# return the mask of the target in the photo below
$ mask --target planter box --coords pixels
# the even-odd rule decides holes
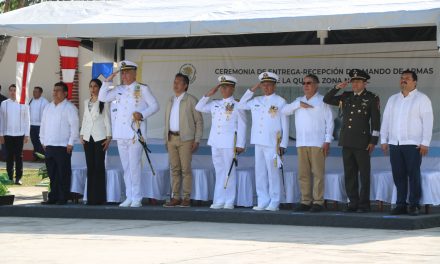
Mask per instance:
[[[3,205],[13,205],[14,200],[15,196],[13,195],[3,195],[5,196],[0,196],[0,206]]]

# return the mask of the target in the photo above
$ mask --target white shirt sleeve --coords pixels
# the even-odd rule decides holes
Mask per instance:
[[[105,103],[104,106],[103,112],[104,116],[104,123],[106,131],[106,135],[107,137],[111,137],[112,135],[111,116],[110,113],[110,107],[109,103]]]
[[[247,122],[247,119],[246,112],[243,110],[238,110],[238,121],[237,138],[236,147],[243,148],[245,147],[246,143]]]
[[[211,104],[208,104],[208,102],[210,98],[205,96],[203,96],[198,102],[195,107],[196,110],[203,113],[211,113]]]
[[[280,147],[287,148],[289,139],[289,119],[287,115],[285,115],[281,114],[281,121],[282,133],[282,137],[280,145]],[[281,108],[281,109],[286,105],[284,101],[284,105]]]
[[[287,104],[281,109],[281,113],[284,115],[292,115],[296,110],[300,108],[300,98],[296,98],[292,103],[288,104]]]
[[[99,91],[98,98],[99,101],[106,102],[110,102],[116,100],[117,93],[117,89],[116,88],[112,89],[110,89],[110,84],[111,86],[112,82],[104,82],[101,87]]]
[[[422,110],[420,110],[422,122],[422,139],[421,144],[425,146],[429,146],[432,138],[433,123],[434,121],[432,106],[431,102],[427,96],[424,96],[424,99],[422,104],[421,105]]]
[[[334,124],[333,115],[330,106],[327,104],[323,103],[324,105],[325,123],[325,132],[326,130],[325,138],[325,142],[330,143],[333,139]]]
[[[70,130],[69,137],[68,145],[72,145],[73,146],[75,142],[79,137],[79,121],[78,112],[75,106],[71,104],[68,115],[68,120],[67,120],[70,126]]]
[[[24,135],[27,137],[29,137],[30,133],[30,110],[29,105],[25,104],[27,105],[23,105],[24,108],[25,106],[24,121],[24,127],[25,131]]]
[[[40,128],[40,132],[39,136],[41,144],[44,145],[45,145],[45,133],[47,124],[46,115],[47,117],[47,112],[50,107],[50,105],[47,105],[43,111],[42,117],[41,120]]]
[[[250,110],[251,108],[249,104],[248,103],[249,100],[253,97],[254,93],[249,88],[245,93],[240,100],[238,104],[238,109],[245,110]]]
[[[382,122],[380,130],[380,138],[381,144],[388,144],[390,128],[390,119],[392,104],[392,98],[393,97],[389,98],[387,102],[383,113]]]
[[[155,97],[148,86],[142,86],[144,95],[143,97],[148,106],[146,109],[141,112],[141,113],[144,119],[152,115],[158,111],[159,111],[159,105],[156,98]]]

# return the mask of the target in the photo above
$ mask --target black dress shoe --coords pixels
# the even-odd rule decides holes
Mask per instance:
[[[302,212],[309,211],[311,207],[312,206],[308,205],[300,203],[300,204],[295,207],[294,211],[298,212]]]
[[[416,216],[419,215],[419,208],[416,206],[409,206],[408,215],[412,216]]]
[[[41,204],[46,205],[51,205],[56,204],[56,201],[52,200],[47,200],[49,201],[45,201],[41,202]]]
[[[310,210],[310,212],[315,212],[313,213],[320,212],[323,210],[323,206],[318,204],[313,204]]]
[[[406,206],[402,205],[399,205],[397,206],[391,210],[391,215],[398,215],[407,214],[407,210]]]
[[[358,208],[357,212],[360,213],[367,213],[371,211],[371,209],[367,207],[362,207]]]
[[[343,212],[357,212],[358,208],[356,205],[352,204],[348,204],[343,210]]]
[[[67,201],[65,200],[60,200],[55,203],[58,205],[66,205],[67,203]]]

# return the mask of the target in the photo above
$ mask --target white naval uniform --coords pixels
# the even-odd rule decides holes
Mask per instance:
[[[141,161],[143,153],[142,145],[138,142],[136,132],[132,129],[136,129],[134,123],[132,128],[132,114],[139,111],[143,116],[144,120],[140,126],[143,137],[146,139],[146,133],[147,129],[146,118],[156,113],[159,109],[159,104],[148,86],[134,82],[129,85],[119,85],[112,89],[110,89],[111,82],[104,82],[99,92],[98,101],[107,102],[115,101],[112,110],[112,130],[113,139],[117,140],[119,154],[124,172],[124,180],[126,188],[126,195],[128,200],[139,203],[142,199],[141,186],[141,171],[142,165]]]
[[[234,156],[234,135],[237,131],[237,136],[236,147],[244,148],[246,141],[246,114],[244,110],[238,110],[237,106],[237,102],[232,96],[228,98],[220,100],[215,100],[209,103],[209,97],[204,96],[199,101],[195,108],[198,112],[210,113],[212,117],[211,128],[208,143],[212,148],[212,158],[216,174],[216,179],[213,204],[219,207],[233,207],[236,195],[236,168],[234,166],[229,177],[226,190],[224,187],[229,169]],[[227,105],[233,106],[233,109],[229,115],[227,112]]]
[[[274,160],[277,156],[276,148],[277,142],[277,132],[281,132],[282,136],[281,140],[280,147],[287,148],[289,131],[289,121],[287,116],[281,114],[281,110],[286,103],[285,99],[275,94],[267,96],[259,96],[250,100],[254,94],[251,90],[247,90],[238,104],[239,109],[251,110],[252,117],[251,140],[251,144],[255,144],[255,170],[257,198],[258,202],[257,207],[260,209],[278,209],[281,197],[282,180],[280,170],[275,164]],[[274,109],[270,112],[271,107]]]

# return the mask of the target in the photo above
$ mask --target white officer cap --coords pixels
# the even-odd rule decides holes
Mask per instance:
[[[218,77],[218,80],[221,85],[224,84],[233,85],[235,86],[237,82],[237,79],[232,76],[228,75],[222,75]]]
[[[127,70],[136,70],[138,66],[136,63],[126,60],[120,62],[120,68],[119,66],[120,71]]]
[[[274,74],[276,73],[268,72],[264,72],[260,74],[259,77],[260,82],[265,82],[267,81],[276,83],[279,79],[278,75]]]

